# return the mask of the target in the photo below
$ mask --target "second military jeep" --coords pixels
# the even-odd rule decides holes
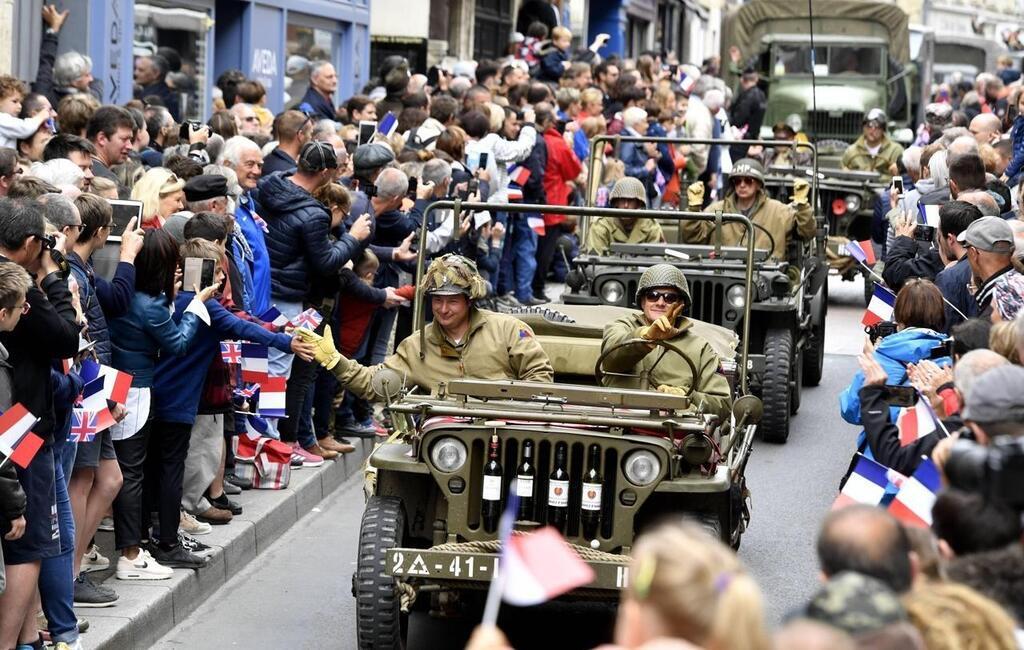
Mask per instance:
[[[627,312],[623,307],[567,307],[561,312],[538,310],[521,315],[553,362],[555,383],[458,379],[441,384],[430,395],[405,390],[403,379],[387,369],[374,376],[373,387],[386,404],[394,427],[390,438],[375,448],[368,461],[367,501],[360,529],[359,552],[352,590],[357,600],[357,636],[360,649],[403,648],[409,612],[419,607],[450,615],[477,608],[498,567],[501,543],[487,522],[484,506],[484,469],[493,435],[501,465],[500,501],[505,503],[527,442],[534,449],[532,503],[517,519],[515,534],[526,534],[550,521],[549,481],[558,448],[564,450],[569,493],[561,532],[580,558],[595,570],[594,583],[568,593],[566,599],[614,602],[629,579],[629,552],[642,529],[667,515],[690,516],[736,548],[750,518],[745,473],[762,404],[755,396],[744,395],[746,350],[731,330],[702,322],[693,327],[715,347],[736,397],[729,422],[704,412],[687,397],[650,391],[600,387],[603,325]],[[598,527],[592,536],[583,534],[581,480],[590,450],[596,447],[602,476]],[[670,343],[660,342],[664,354],[677,354]],[[637,339],[621,345],[647,344]]]

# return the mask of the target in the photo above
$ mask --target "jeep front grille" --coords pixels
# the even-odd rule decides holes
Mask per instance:
[[[844,111],[838,114],[830,111],[813,111],[808,111],[808,124],[805,130],[820,140],[829,139],[835,139],[851,141],[857,138],[862,130],[863,113],[859,111]]]
[[[689,286],[692,299],[692,304],[689,311],[689,317],[719,325],[725,325],[724,320],[725,286],[719,282],[696,279],[690,279]]]

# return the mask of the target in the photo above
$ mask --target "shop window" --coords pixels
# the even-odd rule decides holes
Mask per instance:
[[[290,22],[287,26],[286,49],[288,54],[285,66],[285,106],[291,106],[298,102],[308,89],[310,64],[316,60],[333,61],[332,54],[335,48],[335,33],[329,30]]]
[[[200,7],[185,8],[160,0],[147,0],[147,2],[136,2],[134,9],[134,37],[133,52],[136,57],[155,54],[159,48],[167,47],[176,52],[180,60],[180,68],[171,71],[167,77],[167,82],[180,100],[179,115],[184,119],[200,120],[211,109],[208,91],[208,49],[210,44],[212,21],[207,10]],[[177,67],[178,61],[172,61],[172,68]]]

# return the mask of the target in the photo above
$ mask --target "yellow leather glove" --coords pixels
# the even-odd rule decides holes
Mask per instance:
[[[808,199],[810,188],[809,182],[806,179],[798,178],[793,180],[793,192],[792,203],[796,205],[805,205],[808,203]]]
[[[330,325],[326,325],[323,336],[317,334],[308,328],[303,327],[295,329],[294,334],[299,336],[305,341],[311,344],[315,347],[315,359],[319,364],[328,369],[332,369],[344,360],[347,366],[348,360],[338,352],[335,346]]]
[[[703,205],[705,188],[703,183],[699,181],[689,184],[687,190],[688,202],[688,206],[699,206]]]
[[[657,392],[674,395],[683,396],[687,396],[688,392],[687,388],[663,384],[657,387]]]
[[[640,337],[646,340],[651,341],[668,340],[678,335],[681,330],[675,326],[676,317],[684,306],[683,301],[679,301],[670,310],[667,314],[661,316],[650,325],[641,328],[639,332]]]

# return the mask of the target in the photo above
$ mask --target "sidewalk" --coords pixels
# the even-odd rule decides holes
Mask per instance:
[[[90,577],[115,589],[120,597],[115,606],[108,608],[75,608],[78,616],[89,621],[89,630],[81,636],[83,645],[91,650],[124,650],[132,648],[148,648],[205,602],[215,591],[257,557],[301,518],[351,476],[359,472],[374,443],[371,439],[350,438],[357,450],[334,461],[327,461],[322,467],[293,470],[289,488],[281,491],[249,490],[231,498],[243,506],[243,513],[226,525],[214,527],[211,533],[196,538],[217,550],[201,570],[175,569],[172,579],[156,581],[119,581],[114,577],[117,555],[113,548],[113,532],[98,532],[96,538],[102,553],[111,560],[111,567],[105,571],[91,573]]]

